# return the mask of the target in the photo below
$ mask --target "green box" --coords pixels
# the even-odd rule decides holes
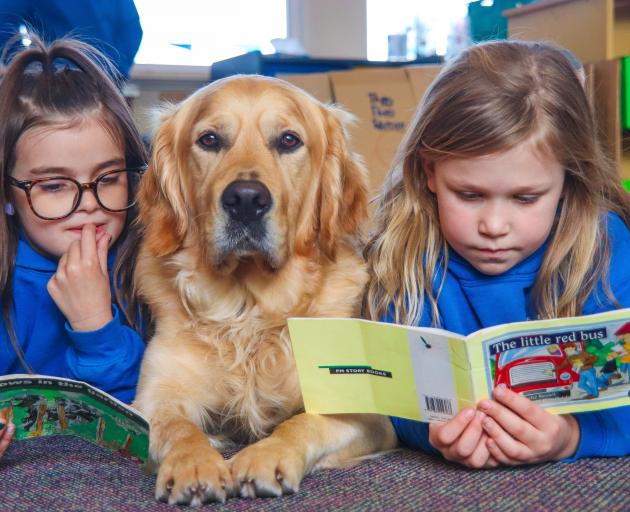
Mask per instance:
[[[621,107],[621,119],[622,129],[626,130],[630,130],[630,56],[621,57],[621,85],[620,83],[621,95],[620,101]]]

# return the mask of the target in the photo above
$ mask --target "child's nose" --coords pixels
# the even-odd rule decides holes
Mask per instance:
[[[85,188],[83,192],[80,203],[77,210],[82,211],[93,211],[100,208],[100,206],[96,198],[95,192],[93,189],[89,189]]]
[[[482,235],[490,237],[498,237],[506,235],[509,232],[510,224],[507,213],[502,205],[491,201],[486,204],[482,210],[479,220],[479,231]]]

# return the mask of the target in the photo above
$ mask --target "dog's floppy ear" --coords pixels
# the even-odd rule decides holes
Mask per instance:
[[[327,112],[326,119],[327,149],[324,158],[319,187],[319,243],[321,250],[330,258],[334,260],[339,239],[346,235],[356,235],[367,217],[368,186],[366,169],[358,156],[349,151],[348,142],[347,126],[352,120],[351,115],[335,107],[326,107]]]
[[[154,138],[152,155],[148,170],[141,181],[139,192],[140,221],[144,225],[145,233],[145,239],[151,253],[157,257],[165,256],[173,253],[181,246],[189,224],[181,164],[176,152],[175,106],[168,110],[164,110],[160,117],[160,124]]]

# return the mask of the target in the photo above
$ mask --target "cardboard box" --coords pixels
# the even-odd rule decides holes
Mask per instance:
[[[430,85],[437,76],[442,68],[442,65],[417,65],[415,66],[410,66],[405,68],[417,104],[419,104]]]
[[[508,33],[510,39],[550,40],[573,51],[584,62],[594,62],[616,58],[630,54],[630,7],[627,0],[541,0],[534,3],[507,10],[503,13],[508,19]]]
[[[308,73],[306,74],[280,74],[276,77],[287,81],[309,93],[318,100],[324,103],[332,103],[334,99],[329,77],[328,73]]]
[[[359,121],[351,130],[353,148],[364,157],[370,175],[370,184],[372,195],[377,193],[385,176],[389,170],[396,152],[408,127],[417,103],[405,70],[401,68],[373,68],[331,73],[330,77],[336,102],[354,114]]]
[[[358,122],[351,128],[351,143],[353,150],[363,157],[370,175],[370,192],[372,197],[378,192],[384,177],[391,167],[394,157],[416,109],[418,102],[441,67],[436,65],[425,66],[378,68],[365,68],[346,71],[297,75],[284,75],[278,76],[302,88],[321,101],[327,103],[334,102],[353,114]]]

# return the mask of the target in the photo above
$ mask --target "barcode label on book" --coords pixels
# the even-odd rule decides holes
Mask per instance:
[[[423,395],[423,402],[422,413],[429,421],[434,420],[443,421],[450,418],[455,415],[453,404],[451,399],[443,398],[432,396]]]

